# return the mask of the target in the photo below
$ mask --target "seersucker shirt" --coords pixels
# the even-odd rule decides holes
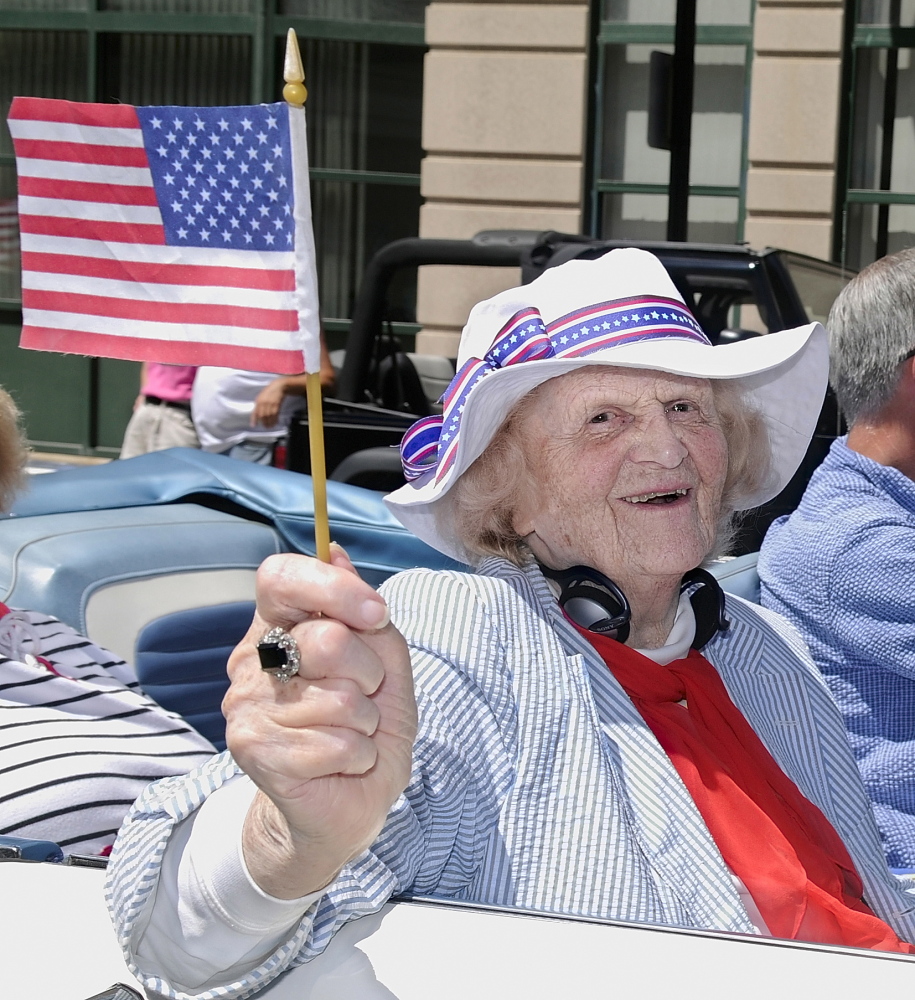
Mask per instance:
[[[894,867],[915,867],[915,483],[895,468],[884,466],[848,448],[845,437],[835,441],[822,465],[816,470],[796,511],[772,524],[763,544],[758,564],[763,605],[783,615],[799,629],[841,709],[864,784],[871,799],[889,863]]]
[[[167,779],[146,790],[127,819],[112,855],[107,892],[116,927],[133,969],[149,988],[170,997],[242,998],[287,969],[319,954],[343,922],[378,910],[393,893],[421,894],[640,922],[756,933],[733,878],[670,760],[592,646],[566,621],[536,565],[519,568],[492,558],[475,575],[416,570],[394,576],[381,589],[411,649],[420,716],[412,776],[373,847],[352,861],[319,899],[302,901],[302,919],[281,920],[269,944],[223,962],[206,949],[207,920],[192,898],[180,899],[173,913],[174,932],[167,947],[147,948],[145,937],[162,878],[183,882],[180,843],[186,842],[189,824],[203,820],[220,828],[219,799],[246,793],[230,755],[221,755],[186,779]],[[915,903],[885,866],[875,825],[835,706],[793,628],[762,608],[728,598],[731,627],[703,649],[736,703],[777,761],[807,797],[821,808],[845,842],[862,877],[870,906],[906,940],[915,940]],[[224,824],[226,851],[237,850],[237,825]],[[176,962],[194,974],[181,983],[173,971]],[[170,841],[179,847],[177,861],[165,851]],[[236,918],[226,912],[216,916],[230,925]]]

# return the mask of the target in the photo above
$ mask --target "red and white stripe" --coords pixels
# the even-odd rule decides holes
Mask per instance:
[[[303,371],[303,347],[296,293],[295,253],[167,246],[137,114],[131,106],[82,104],[33,98],[15,98],[9,118],[19,173],[19,220],[22,253],[23,347],[100,356],[198,365],[209,364],[283,373]]]

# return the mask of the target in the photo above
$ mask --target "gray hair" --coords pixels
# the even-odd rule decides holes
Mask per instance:
[[[14,497],[23,485],[25,464],[28,456],[28,451],[21,425],[21,413],[8,393],[0,387],[0,511],[6,511],[11,505]]]
[[[915,249],[907,249],[880,259],[866,267],[846,285],[833,304],[827,322],[830,346],[830,380],[848,424],[873,416],[892,399],[900,377],[900,363],[915,345]]]
[[[518,402],[483,453],[460,478],[452,489],[452,503],[440,513],[452,523],[453,531],[476,562],[490,555],[500,556],[518,565],[529,559],[529,549],[514,527],[515,514],[520,498],[535,491],[536,487],[516,430],[537,392],[536,388]],[[740,523],[739,511],[743,498],[756,492],[772,475],[772,456],[767,429],[761,413],[748,404],[735,381],[712,379],[711,383],[728,450],[728,468],[722,499],[722,508],[715,545],[706,558],[711,559],[727,554]]]

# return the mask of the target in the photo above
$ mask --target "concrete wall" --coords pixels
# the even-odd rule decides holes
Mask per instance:
[[[843,4],[838,0],[759,0],[755,21],[750,118],[745,239],[754,247],[777,246],[828,259],[831,252],[839,112]]]
[[[585,142],[587,7],[579,3],[502,3],[432,2],[426,12],[427,53],[424,76],[422,194],[425,200],[420,217],[420,236],[443,238],[468,238],[483,229],[581,230],[582,160]],[[423,328],[416,342],[420,352],[455,356],[461,328],[473,303],[520,281],[516,269],[428,267],[420,271],[417,313]]]

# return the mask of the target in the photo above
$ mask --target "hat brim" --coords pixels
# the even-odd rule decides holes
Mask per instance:
[[[384,501],[397,519],[419,538],[453,558],[466,562],[471,558],[460,540],[452,533],[448,511],[451,487],[483,452],[518,401],[537,386],[550,379],[584,367],[597,366],[637,368],[699,378],[736,380],[750,406],[760,412],[767,427],[772,455],[772,474],[765,486],[744,498],[738,509],[752,509],[774,498],[788,483],[806,454],[822,405],[828,379],[828,346],[826,332],[818,322],[805,326],[715,347],[684,340],[649,341],[622,345],[574,359],[543,359],[497,370],[474,386],[465,403],[461,441],[452,465],[440,482],[432,471],[386,496]]]

